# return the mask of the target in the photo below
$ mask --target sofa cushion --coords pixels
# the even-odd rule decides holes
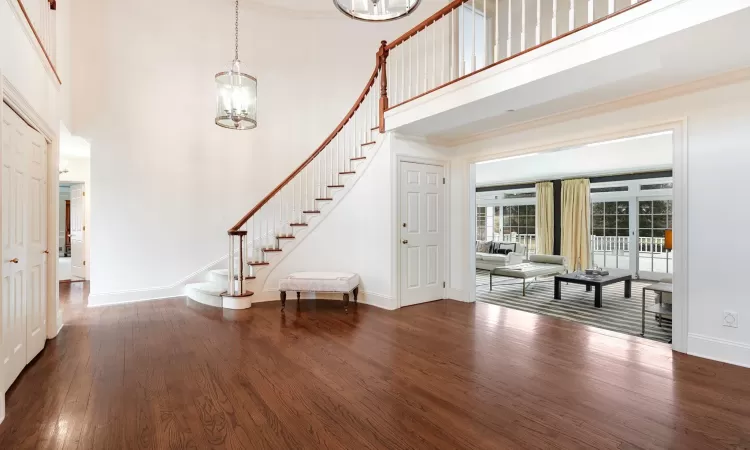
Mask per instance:
[[[480,243],[477,249],[477,252],[482,253],[489,253],[491,242],[487,241],[488,242],[480,242]]]
[[[360,280],[358,275],[353,273],[339,272],[300,272],[293,273],[279,280],[279,290],[284,291],[301,291],[324,292],[349,292],[359,285]]]
[[[534,263],[551,264],[567,266],[567,258],[563,256],[557,255],[552,255],[536,254],[534,255],[530,255],[528,259],[530,262]]]

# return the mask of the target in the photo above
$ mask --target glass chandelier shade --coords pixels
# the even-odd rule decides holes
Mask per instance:
[[[245,130],[257,127],[257,79],[242,72],[238,46],[239,14],[239,0],[235,0],[235,56],[229,71],[217,73],[215,77],[217,106],[215,123],[222,127],[237,130]]]
[[[240,61],[235,59],[230,70],[216,74],[217,106],[215,123],[220,126],[231,129],[240,130],[254,129],[257,125],[257,79],[240,71]]]
[[[412,13],[420,4],[421,0],[333,0],[336,7],[344,14],[355,19],[366,21],[386,21],[398,19],[406,16]]]

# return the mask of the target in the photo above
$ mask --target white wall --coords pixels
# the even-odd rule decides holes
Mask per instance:
[[[594,146],[586,146],[528,156],[512,158],[477,164],[476,169],[476,186],[484,186],[502,183],[507,184],[566,178],[585,175],[596,176],[668,169],[672,166],[672,138],[670,134],[661,134]]]
[[[352,105],[374,67],[379,40],[397,36],[433,10],[425,8],[405,20],[375,26],[345,18],[339,14],[313,19],[265,8],[241,7],[240,54],[245,70],[259,79],[259,128],[244,133],[227,130],[214,126],[214,73],[225,70],[233,54],[233,3],[226,1],[195,0],[187,9],[183,2],[135,0],[127,2],[79,0],[72,15],[73,63],[73,132],[92,142],[92,209],[92,296],[171,285],[221,257],[226,253],[226,230],[315,150]]]
[[[576,118],[463,146],[457,149],[456,165],[468,166],[470,162],[496,158],[505,153],[515,154],[567,141],[574,141],[596,133],[606,134],[659,125],[683,117],[687,118],[688,214],[688,255],[687,259],[688,299],[688,353],[750,366],[750,326],[747,319],[741,319],[739,328],[722,327],[723,310],[737,311],[741,317],[750,317],[750,304],[746,292],[746,256],[750,251],[750,241],[739,239],[726,239],[726,226],[738,231],[750,227],[750,214],[735,192],[742,188],[750,161],[750,80],[740,82],[664,100],[656,99],[651,103],[612,109],[598,115]],[[468,198],[467,186],[455,186],[460,191],[456,198]],[[454,238],[468,245],[468,234],[454,234]],[[463,289],[474,289],[468,282]]]

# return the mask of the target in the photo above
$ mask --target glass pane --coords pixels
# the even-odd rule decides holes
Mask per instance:
[[[526,227],[526,216],[519,216],[518,219],[518,225],[521,227]]]
[[[525,205],[520,205],[518,206],[519,210],[518,214],[521,215],[526,215],[527,206]]]
[[[605,236],[616,236],[617,234],[617,230],[613,228],[612,229],[608,228],[605,228]]]
[[[532,228],[535,227],[535,216],[527,216],[527,226],[532,227]]]
[[[518,216],[511,216],[510,219],[510,223],[511,227],[517,227],[519,224],[519,220]]]
[[[604,232],[603,228],[596,228],[593,230],[593,234],[596,236],[604,236]]]
[[[651,214],[652,210],[652,202],[650,201],[640,201],[639,204],[639,213],[642,214]]]
[[[623,214],[627,215],[629,212],[629,202],[617,202],[617,213],[619,214]]]
[[[612,215],[609,215],[605,216],[605,228],[616,228],[617,225],[616,220],[616,216]]]
[[[668,224],[667,228],[669,228],[669,229],[673,228],[673,222],[672,217],[670,214],[668,217]]]
[[[519,213],[519,208],[516,204],[516,206],[511,206],[511,214],[514,215],[518,215]]]
[[[595,228],[603,228],[604,226],[604,216],[600,215],[595,215],[594,217],[593,215],[592,227]]]
[[[653,218],[653,228],[667,228],[667,216],[665,215],[654,215]]]
[[[650,229],[640,229],[639,232],[639,236],[642,237],[651,237],[652,235],[652,230]]]
[[[502,207],[497,206],[495,207],[494,208],[494,214],[495,216],[499,216],[500,214],[500,208]]]
[[[531,215],[531,216],[535,215],[535,210],[536,206],[534,205],[528,205],[527,208],[527,215]]]
[[[603,202],[594,202],[592,206],[592,210],[593,214],[603,214],[604,212],[604,206]]]
[[[629,216],[625,215],[618,215],[617,218],[617,228],[626,230],[629,229]]]
[[[654,201],[653,204],[653,214],[667,214],[667,201]]]
[[[511,207],[509,206],[503,206],[503,215],[505,216],[509,216],[511,213]]]
[[[665,235],[665,230],[663,229],[654,229],[653,232],[653,237],[656,238],[661,238],[663,239]]]
[[[627,237],[629,234],[629,230],[627,229],[618,228],[617,233],[617,235],[623,237]]]
[[[639,218],[639,228],[642,229],[647,229],[652,228],[652,216],[648,215],[640,215]]]
[[[615,214],[616,212],[616,202],[606,202],[605,205],[605,213],[608,214]]]

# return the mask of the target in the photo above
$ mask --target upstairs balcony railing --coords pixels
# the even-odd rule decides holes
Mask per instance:
[[[344,118],[320,146],[284,180],[237,222],[229,231],[229,281],[228,296],[244,296],[245,265],[249,265],[252,276],[255,267],[268,265],[268,255],[280,251],[280,242],[294,238],[294,230],[306,227],[308,217],[320,213],[320,205],[332,200],[333,190],[343,187],[344,177],[353,174],[355,165],[365,158],[363,148],[374,143],[372,133],[385,131],[385,112],[448,85],[643,4],[651,0],[454,0],[400,37],[390,43],[383,41],[376,55],[376,66],[364,89]],[[535,238],[531,235],[523,238],[530,247],[535,246]]]
[[[56,14],[57,5],[56,0],[17,0],[20,9],[34,36],[54,74],[58,82],[61,83],[56,67],[57,61],[57,37]]]

